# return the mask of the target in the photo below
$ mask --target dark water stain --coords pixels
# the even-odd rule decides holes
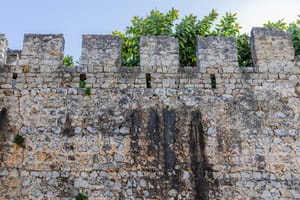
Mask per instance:
[[[175,147],[176,143],[176,137],[178,137],[178,132],[176,126],[176,111],[172,109],[167,109],[151,108],[149,111],[149,116],[148,121],[147,128],[148,150],[149,155],[154,154],[155,158],[155,162],[148,163],[156,166],[159,173],[159,166],[163,166],[163,174],[157,173],[161,175],[159,175],[159,179],[153,179],[149,180],[154,187],[154,190],[150,194],[154,197],[158,195],[167,199],[169,190],[174,189],[179,192],[183,190],[184,186],[180,178],[181,170],[175,168],[177,159],[174,147]]]
[[[132,156],[136,164],[137,162],[138,164],[138,156],[140,152],[140,148],[138,143],[139,137],[138,137],[140,129],[141,122],[141,118],[140,113],[138,109],[134,109],[136,110],[133,110],[129,118],[130,118],[131,126],[130,125],[131,129],[130,131],[131,135],[131,148]]]
[[[8,122],[7,115],[7,110],[6,108],[2,108],[2,110],[0,112],[0,167],[3,159],[4,150],[3,148],[4,146],[5,141],[6,143],[7,126]]]
[[[127,121],[130,121],[131,152],[132,158],[135,163],[139,163],[145,159],[141,153],[144,148],[139,145],[139,141],[144,139],[148,140],[147,145],[145,149],[148,155],[155,156],[155,162],[147,162],[149,169],[152,169],[158,175],[155,178],[147,179],[153,185],[153,189],[149,190],[150,196],[154,198],[158,196],[168,199],[168,191],[174,189],[179,193],[184,190],[185,184],[181,181],[182,169],[177,169],[176,165],[178,161],[177,154],[178,143],[180,142],[180,138],[183,133],[179,132],[181,121],[177,121],[177,117],[182,115],[182,110],[178,116],[178,110],[163,108],[152,108],[146,112],[149,114],[144,115],[144,110],[137,109],[130,112],[130,116]],[[186,122],[190,125],[190,139],[189,143],[191,155],[191,168],[193,175],[193,182],[195,194],[194,197],[198,200],[205,200],[209,198],[210,192],[217,192],[218,188],[218,183],[213,177],[212,168],[208,161],[205,151],[206,145],[206,136],[203,129],[201,111],[186,111],[186,115],[191,115],[190,122]],[[148,120],[144,131],[143,126],[144,120]],[[159,167],[159,166],[163,167],[163,174]]]
[[[213,183],[215,185],[211,185],[211,182],[214,182],[211,165],[208,162],[207,158],[205,154],[205,145],[206,147],[205,138],[205,134],[203,130],[202,117],[200,111],[193,111],[191,114],[192,119],[191,120],[190,144],[190,150],[192,154],[191,161],[192,166],[191,166],[194,177],[195,199],[200,200],[208,200],[209,190],[212,188],[218,188],[217,182]]]
[[[150,114],[148,124],[148,137],[150,141],[148,148],[149,151],[158,151],[161,138],[160,140],[160,118],[158,113],[157,110],[152,108],[151,110],[150,108]]]
[[[5,137],[5,135],[7,127],[7,110],[6,108],[2,108],[2,110],[0,112],[0,136],[2,140],[2,137]]]
[[[176,130],[175,126],[176,118],[176,114],[174,110],[163,109],[163,115],[164,123],[163,121],[164,127],[163,125],[164,131],[164,135],[163,137],[164,141],[163,145],[164,153],[164,161],[165,169],[168,170],[173,170],[175,169],[176,161],[176,155],[173,149],[172,150],[172,145],[174,145],[176,141]]]
[[[176,155],[173,149],[173,147],[176,141],[176,114],[174,110],[163,109],[162,121],[161,122],[159,113],[157,109],[151,108],[150,112],[147,128],[149,142],[148,149],[149,153],[155,153],[158,161],[161,154],[163,158],[163,163],[165,170],[165,174],[169,174],[166,171],[175,169],[176,161]]]

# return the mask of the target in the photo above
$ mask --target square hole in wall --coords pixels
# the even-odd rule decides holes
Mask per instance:
[[[211,87],[212,89],[216,89],[216,79],[215,74],[211,74],[210,76],[211,80]]]
[[[147,88],[151,88],[151,75],[152,74],[148,73],[146,75],[146,86]]]

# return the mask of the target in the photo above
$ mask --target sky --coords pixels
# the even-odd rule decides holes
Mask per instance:
[[[238,21],[243,28],[241,32],[250,33],[251,27],[257,27],[268,21],[275,21],[282,19],[288,22],[296,21],[298,15],[300,15],[300,0],[104,0],[5,0],[0,0],[1,9],[0,14],[0,18],[2,19],[0,33],[5,34],[8,39],[10,49],[22,49],[24,34],[29,33],[52,34],[63,33],[65,38],[65,55],[72,55],[77,61],[81,53],[81,38],[82,34],[110,34],[114,30],[124,31],[126,27],[130,25],[130,21],[133,16],[145,17],[153,8],[165,12],[173,8],[178,9],[180,18],[189,14],[194,14],[200,19],[209,13],[212,9],[216,9],[219,14],[223,15],[227,12],[237,13]]]

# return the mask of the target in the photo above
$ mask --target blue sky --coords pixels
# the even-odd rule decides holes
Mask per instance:
[[[2,20],[0,33],[6,34],[11,49],[22,49],[23,37],[24,33],[63,33],[65,37],[65,54],[73,55],[77,60],[81,52],[81,34],[109,34],[114,30],[124,30],[130,23],[131,18],[135,15],[140,16],[146,16],[151,9],[157,9],[165,12],[173,7],[179,10],[180,17],[192,13],[200,18],[209,13],[211,9],[215,8],[217,12],[223,15],[226,11],[236,12],[241,26],[243,27],[242,32],[250,32],[251,27],[260,26],[269,20],[274,21],[280,19],[284,19],[288,22],[295,21],[300,13],[300,4],[299,0],[203,0],[105,0],[107,1],[99,0],[0,0],[1,9],[0,16]]]

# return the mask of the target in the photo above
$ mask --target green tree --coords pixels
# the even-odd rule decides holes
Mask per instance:
[[[171,35],[175,20],[178,19],[178,10],[172,9],[165,14],[157,10],[152,10],[149,16],[142,18],[135,15],[131,21],[131,26],[127,26],[125,33],[121,33],[120,31],[113,31],[113,35],[121,36],[123,42],[122,47],[122,64],[128,66],[137,66],[139,63],[139,41],[141,36],[150,35]]]
[[[187,66],[195,66],[196,64],[196,37],[199,36],[206,36],[211,35],[211,28],[218,16],[218,13],[214,10],[213,9],[210,13],[201,20],[197,20],[197,17],[193,15],[189,15],[184,17],[180,22],[180,23],[176,25],[174,36],[178,38],[179,43],[180,61],[181,64]]]
[[[214,33],[219,36],[223,36],[230,37],[237,36],[239,35],[239,31],[241,28],[241,27],[237,21],[237,14],[235,13],[227,12],[222,18],[220,21],[221,22],[217,24]]]
[[[268,21],[267,23],[263,24],[264,27],[273,28],[275,28],[279,30],[287,31],[288,27],[286,21],[285,23],[283,19],[282,19],[280,20],[279,20],[275,22]]]
[[[240,31],[241,27],[237,21],[237,14],[235,13],[227,12],[216,26],[216,28],[213,33],[214,34],[219,36],[232,37],[236,37],[237,46],[238,52],[238,62],[240,67],[248,67],[253,65],[252,60],[251,54],[250,39],[249,35],[244,33],[245,34],[240,34]]]
[[[250,38],[248,34],[242,34],[237,37],[237,41],[238,57],[238,62],[240,67],[244,67],[253,66],[251,55]]]
[[[223,16],[218,24],[215,23],[218,17],[218,13],[214,9],[206,16],[199,20],[193,15],[184,16],[178,24],[174,25],[174,21],[178,19],[178,10],[172,9],[165,14],[157,10],[152,10],[148,16],[144,18],[134,16],[131,22],[131,26],[127,26],[125,33],[118,31],[114,31],[113,34],[121,37],[123,42],[122,45],[122,64],[128,66],[137,66],[139,63],[139,41],[141,36],[146,35],[168,35],[177,37],[179,42],[180,58],[180,62],[182,66],[196,66],[196,36],[208,36],[212,35],[221,36],[238,36],[240,28],[235,12],[234,14],[229,12]]]
[[[292,35],[292,39],[294,44],[295,52],[296,55],[300,55],[300,15],[298,15],[298,18],[296,22],[293,22],[289,24],[287,31]]]

